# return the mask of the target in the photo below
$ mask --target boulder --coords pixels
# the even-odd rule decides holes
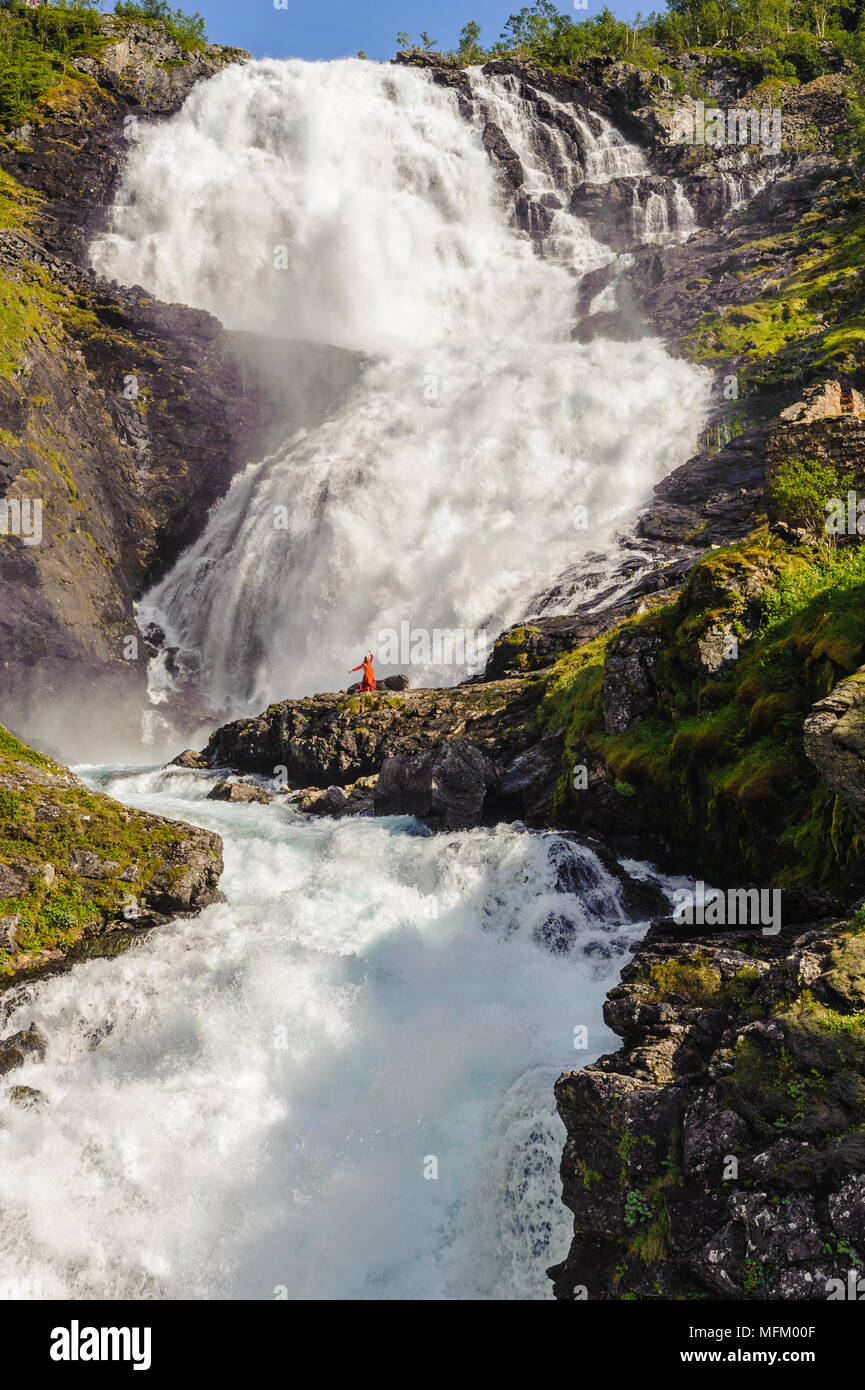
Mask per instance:
[[[495,764],[478,748],[462,738],[438,745],[428,753],[388,758],[382,767],[373,796],[376,815],[415,815],[433,828],[450,829],[468,828],[482,823],[485,797],[496,778]]]
[[[43,1060],[47,1047],[47,1040],[38,1030],[35,1023],[31,1023],[29,1028],[18,1032],[0,1040],[0,1075],[5,1074],[32,1059]]]
[[[495,783],[494,792],[497,811],[507,819],[536,819],[543,816],[550,806],[554,792],[562,774],[563,737],[559,732],[548,736],[513,759]]]
[[[226,778],[217,783],[208,794],[206,799],[211,800],[236,803],[254,803],[269,804],[272,800],[272,796],[260,787],[251,783],[241,781],[231,778]]]
[[[177,766],[188,769],[203,770],[207,768],[207,763],[200,753],[191,749],[187,749],[172,760],[169,766]]]

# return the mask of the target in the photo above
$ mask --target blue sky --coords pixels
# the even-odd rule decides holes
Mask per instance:
[[[423,29],[444,48],[456,47],[460,30],[469,18],[481,24],[483,41],[489,43],[498,37],[509,14],[529,0],[287,0],[286,8],[276,9],[272,0],[171,0],[187,11],[197,10],[205,16],[211,41],[246,47],[259,57],[298,57],[317,59],[354,55],[362,48],[370,58],[386,60],[396,51],[396,33],[403,29],[416,38]],[[602,8],[602,0],[588,0],[588,9],[575,11],[566,0],[558,0],[561,11],[585,19]],[[609,6],[620,18],[630,17],[639,6],[626,0]],[[643,6],[644,14],[654,7],[651,0]],[[665,8],[658,0],[654,8]]]

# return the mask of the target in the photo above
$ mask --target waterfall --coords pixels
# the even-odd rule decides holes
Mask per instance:
[[[120,960],[93,959],[21,985],[4,997],[4,1032],[37,1022],[48,1046],[13,1075],[42,1098],[26,1107],[0,1095],[3,1172],[0,1268],[52,1298],[547,1299],[546,1267],[565,1256],[570,1226],[557,1175],[564,1130],[553,1106],[554,1077],[616,1045],[602,1018],[602,999],[646,925],[627,904],[672,898],[670,882],[560,834],[504,825],[435,836],[411,818],[329,820],[300,815],[280,797],[266,806],[209,800],[218,773],[169,769],[78,769],[88,785],[135,807],[217,830],[225,845],[224,899],[199,916],[144,932]],[[609,545],[617,523],[692,449],[705,413],[708,378],[650,341],[577,343],[571,338],[580,275],[612,256],[568,210],[568,189],[582,178],[616,178],[640,155],[589,113],[557,112],[544,151],[514,90],[473,73],[475,119],[423,73],[349,60],[330,64],[260,62],[231,68],[199,87],[174,119],[145,129],[132,149],[111,229],[92,248],[96,269],[165,298],[207,307],[231,327],[352,349],[364,357],[359,385],[313,429],[293,432],[270,458],[253,460],[212,512],[206,531],[142,605],[141,621],[159,621],[181,651],[153,680],[198,669],[209,700],[238,708],[348,680],[347,669],[383,628],[501,625],[584,551]],[[527,171],[527,196],[553,215],[540,249],[518,229],[481,139],[487,120],[499,123]],[[642,883],[635,900],[624,891],[628,874]]]
[[[656,341],[574,343],[575,277],[611,255],[567,209],[568,188],[584,177],[609,177],[642,157],[592,114],[560,112],[544,129],[507,83],[472,73],[475,120],[463,119],[455,95],[413,69],[350,60],[324,64],[265,61],[228,69],[196,90],[175,118],[145,130],[131,152],[111,228],[92,246],[92,265],[104,275],[210,310],[230,327],[338,345],[367,355],[356,393],[317,429],[290,436],[272,458],[251,462],[213,512],[208,527],[142,605],[141,620],[163,627],[171,644],[194,654],[210,707],[244,711],[278,698],[347,685],[349,666],[404,621],[422,630],[496,631],[522,615],[523,605],[587,551],[610,548],[617,524],[650,495],[652,485],[691,453],[707,404],[708,374],[671,358]],[[556,198],[547,256],[516,230],[480,136],[492,115],[523,162],[531,196]],[[465,668],[415,669],[413,677],[447,683],[463,678]]]
[[[617,882],[591,850],[553,834],[520,834],[507,827],[430,837],[410,822],[314,821],[277,806],[237,807],[204,799],[216,777],[173,769],[134,774],[82,769],[89,782],[136,806],[204,824],[224,836],[226,901],[201,916],[146,933],[120,960],[94,960],[7,996],[6,1032],[38,1022],[49,1043],[45,1060],[32,1059],[9,1080],[38,1089],[46,1103],[25,1109],[0,1096],[3,1179],[0,1269],[41,1289],[42,1298],[274,1299],[283,1288],[291,1299],[550,1298],[544,1270],[567,1250],[570,1222],[561,1201],[558,1168],[564,1130],[554,1110],[554,1077],[615,1044],[601,1017],[602,998],[644,927],[628,920]]]

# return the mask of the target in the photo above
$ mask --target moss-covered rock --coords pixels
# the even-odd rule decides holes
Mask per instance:
[[[217,834],[124,807],[107,796],[88,790],[70,770],[25,745],[0,725],[0,983],[61,959],[107,933],[127,935],[133,930],[164,922],[174,915],[194,913],[218,899],[218,878],[222,870],[221,841]]]
[[[609,997],[605,1017],[625,1039],[625,1047],[582,1071],[566,1073],[556,1086],[560,1112],[568,1133],[562,1166],[565,1200],[575,1215],[575,1238],[567,1259],[551,1271],[559,1298],[570,1299],[584,1286],[590,1299],[730,1297],[748,1299],[827,1298],[833,1279],[865,1263],[865,1056],[862,925],[858,916],[848,921],[813,924],[773,940],[751,933],[682,941],[654,928]],[[590,1194],[584,1179],[586,1163],[594,1172]],[[603,1232],[607,1248],[602,1255],[595,1243]]]

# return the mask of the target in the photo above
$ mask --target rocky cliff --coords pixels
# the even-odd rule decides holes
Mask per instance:
[[[148,650],[136,627],[133,604],[202,528],[208,512],[240,468],[272,447],[283,428],[316,422],[319,408],[304,396],[325,352],[228,333],[208,313],[157,303],[141,289],[100,282],[85,265],[91,235],[104,225],[117,181],[139,123],[175,111],[197,82],[249,54],[213,46],[186,54],[156,26],[104,17],[97,55],[81,54],[61,84],[42,97],[23,126],[0,138],[0,480],[4,497],[27,516],[38,501],[41,537],[24,537],[15,512],[0,538],[1,641],[0,703],[10,724],[40,740],[62,740],[77,756],[103,759],[137,744],[146,697]],[[356,369],[351,354],[335,354],[331,366],[335,392],[349,382]]]
[[[828,555],[785,509],[778,479],[801,457],[861,469],[862,192],[858,176],[834,151],[846,118],[843,73],[804,82],[786,92],[784,141],[777,152],[672,147],[670,125],[697,81],[709,98],[744,110],[763,102],[746,65],[706,52],[678,54],[666,73],[594,58],[567,75],[501,59],[491,66],[514,80],[542,130],[553,126],[581,152],[573,104],[611,120],[644,148],[648,168],[635,193],[641,212],[657,197],[673,212],[678,185],[698,215],[692,234],[638,245],[630,186],[579,187],[573,203],[598,237],[633,256],[614,311],[588,311],[610,281],[607,267],[586,278],[575,311],[575,332],[627,338],[649,331],[716,374],[715,408],[698,454],[656,488],[614,581],[575,604],[581,573],[563,577],[522,624],[498,638],[484,678],[453,690],[326,694],[282,703],[217,730],[192,763],[276,776],[316,814],[417,814],[438,830],[508,819],[588,833],[722,886],[772,885],[785,893],[782,932],[684,933],[656,923],[607,1003],[607,1020],[625,1041],[622,1050],[560,1080],[557,1097],[568,1135],[561,1173],[576,1232],[568,1258],[553,1271],[559,1298],[825,1297],[825,1283],[865,1253],[860,1130],[865,1067],[859,1036],[865,1011],[860,960],[865,746],[862,722],[865,572],[857,547]],[[108,757],[112,738],[140,715],[147,647],[134,628],[133,602],[200,529],[208,508],[277,426],[273,383],[209,316],[96,281],[84,264],[87,239],[102,223],[136,119],[170,114],[197,81],[243,55],[231,49],[184,55],[151,26],[106,19],[101,41],[0,145],[0,477],[7,503],[43,503],[41,544],[19,534],[0,537],[4,645],[0,701],[13,724],[86,736],[90,695],[101,696],[92,745]],[[127,928],[129,896],[147,921],[212,901],[219,866],[217,838],[125,811],[85,790],[68,771],[4,734],[0,795],[3,825],[0,969],[27,970]],[[515,226],[541,241],[552,212],[526,196],[524,170],[500,128],[489,122],[482,136]],[[465,73],[432,55],[401,54],[467,101]],[[10,1055],[37,1045],[29,1034],[6,1042]],[[117,729],[104,719],[107,692]]]
[[[559,1080],[555,1093],[568,1136],[562,1163],[564,1199],[574,1214],[574,1239],[566,1260],[550,1270],[558,1299],[664,1299],[821,1300],[846,1296],[849,1272],[860,1268],[865,1247],[865,1147],[863,1143],[863,914],[848,921],[809,920],[805,903],[803,918],[776,938],[738,932],[682,941],[682,930],[654,928],[606,1001],[605,1018],[625,1042],[621,1050]]]

